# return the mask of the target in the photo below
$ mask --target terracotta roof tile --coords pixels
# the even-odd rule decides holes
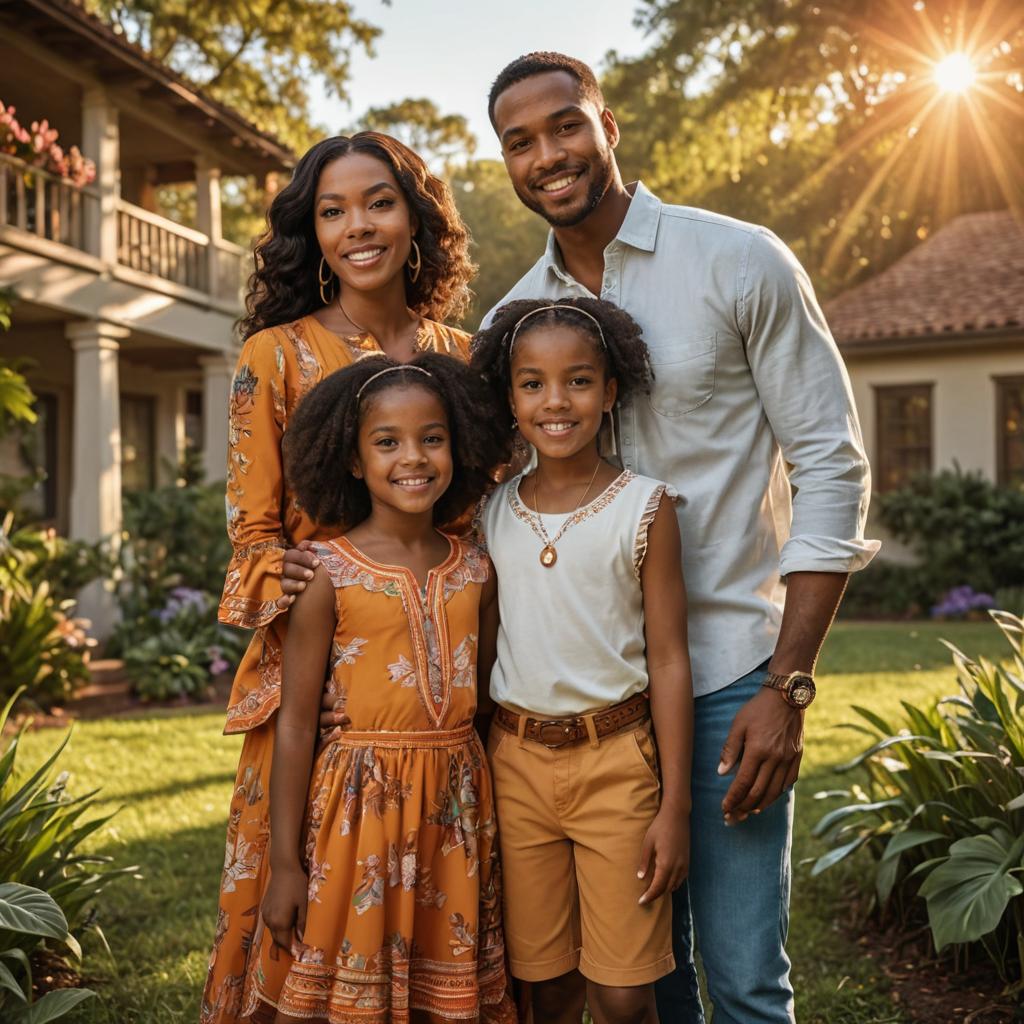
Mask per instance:
[[[1024,326],[1024,225],[1010,210],[960,215],[881,273],[824,304],[827,318],[836,340],[843,346],[883,339],[919,338],[947,334],[970,334]]]

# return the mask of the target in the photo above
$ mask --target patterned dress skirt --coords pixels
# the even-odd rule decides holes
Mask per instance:
[[[308,879],[308,908],[303,938],[287,952],[275,946],[257,911],[268,880],[266,849],[270,732],[262,744],[255,732],[248,735],[232,806],[221,905],[222,918],[235,911],[251,918],[244,950],[222,950],[242,966],[229,971],[215,969],[221,950],[215,943],[210,975],[221,978],[220,986],[207,986],[202,1021],[273,1021],[275,1009],[294,1018],[336,1024],[413,1024],[419,1021],[472,1021],[514,1024],[516,1016],[508,991],[501,920],[500,875],[493,794],[486,756],[471,724],[475,703],[476,628],[480,586],[486,578],[486,560],[470,545],[452,538],[450,558],[431,573],[424,592],[406,570],[373,563],[342,538],[316,548],[336,587],[337,621],[330,685],[354,725],[317,752],[308,799],[303,857]],[[218,936],[239,930],[226,919],[218,923]],[[246,894],[236,902],[223,897],[226,887]]]

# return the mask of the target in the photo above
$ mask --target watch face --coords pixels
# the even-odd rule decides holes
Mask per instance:
[[[796,707],[801,708],[807,707],[813,700],[816,692],[814,683],[810,678],[804,677],[798,677],[793,680],[789,689],[788,696],[790,703]]]

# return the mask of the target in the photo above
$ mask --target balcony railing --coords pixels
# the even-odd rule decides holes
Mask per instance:
[[[200,291],[208,291],[208,272],[207,249],[209,241],[205,234],[183,226],[119,199],[117,206],[118,238],[117,258],[121,265]]]
[[[99,192],[92,188],[76,186],[64,179],[5,154],[0,154],[0,225],[15,227],[44,239],[86,251],[85,227],[87,206],[99,207]]]
[[[117,230],[117,265],[214,297],[225,302],[239,305],[249,254],[241,247],[222,239],[212,245],[207,235],[118,198],[114,214]],[[100,191],[92,187],[78,187],[61,178],[5,154],[0,154],[0,227],[12,227],[93,255],[86,225],[102,216]]]

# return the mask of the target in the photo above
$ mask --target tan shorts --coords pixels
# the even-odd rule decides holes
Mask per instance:
[[[546,981],[578,968],[587,979],[607,986],[636,986],[650,983],[674,970],[671,948],[671,899],[668,894],[643,907],[637,901],[650,882],[636,879],[643,838],[659,807],[659,786],[655,751],[648,721],[601,740],[596,748],[587,743],[555,750],[492,726],[488,743],[494,779],[504,883],[504,923],[512,975],[526,981]]]

